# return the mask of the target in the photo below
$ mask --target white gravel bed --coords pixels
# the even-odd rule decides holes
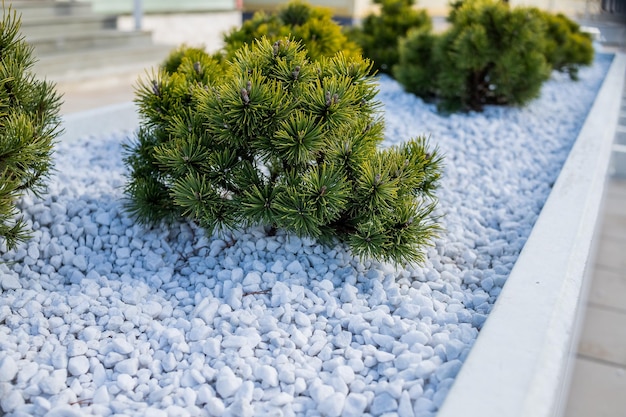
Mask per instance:
[[[56,148],[56,170],[43,202],[26,196],[21,203],[34,230],[33,239],[16,250],[4,253],[0,267],[0,408],[9,416],[239,416],[374,416],[427,417],[436,415],[523,246],[590,107],[611,61],[608,56],[598,56],[593,67],[582,69],[577,83],[558,73],[544,85],[541,97],[524,108],[489,108],[482,114],[437,115],[432,105],[404,92],[391,78],[381,77],[379,98],[384,103],[388,145],[420,135],[427,135],[445,156],[445,173],[439,193],[439,210],[445,231],[429,250],[426,265],[399,267],[356,259],[342,247],[323,247],[310,240],[283,235],[267,237],[260,228],[245,229],[225,239],[204,236],[202,231],[187,223],[149,229],[136,224],[123,211],[124,168],[121,147],[130,131],[60,143]]]

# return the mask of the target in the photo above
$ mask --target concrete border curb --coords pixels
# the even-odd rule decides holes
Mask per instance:
[[[626,67],[626,54],[616,54],[606,77],[573,148],[517,261],[502,291],[439,412],[437,417],[536,417],[561,416],[565,409],[576,349],[587,296],[588,274],[594,262],[596,238],[594,234],[599,216],[610,159],[611,147],[617,124]]]

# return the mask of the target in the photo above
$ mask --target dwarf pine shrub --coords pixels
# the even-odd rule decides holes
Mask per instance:
[[[0,236],[9,250],[30,236],[26,224],[19,216],[16,200],[25,193],[29,191],[37,195],[44,191],[47,177],[52,165],[51,156],[54,138],[58,135],[60,98],[54,91],[54,85],[48,82],[37,80],[31,71],[34,61],[32,47],[27,44],[20,33],[21,21],[17,13],[10,8],[4,11],[0,27],[0,214]]]
[[[181,65],[175,73],[159,72],[151,79],[141,81],[137,98],[143,122],[135,141],[126,145],[125,161],[130,168],[127,186],[128,210],[142,222],[156,222],[166,219],[186,218],[196,222],[210,234],[248,225],[264,225],[270,234],[280,228],[297,235],[317,238],[321,243],[346,242],[358,256],[398,262],[422,261],[422,247],[429,242],[439,228],[430,215],[436,204],[434,196],[440,174],[441,158],[435,149],[429,149],[425,138],[417,138],[397,147],[377,149],[383,138],[383,125],[369,61],[340,54],[314,62],[307,58],[307,51],[299,42],[286,38],[273,42],[264,37],[253,44],[243,46],[223,74],[199,82],[196,72],[205,71],[215,75],[219,66]]]
[[[441,35],[431,35],[416,31],[412,32],[407,40],[401,43],[399,63],[394,70],[395,78],[410,91],[439,98],[442,108],[450,110],[481,110],[486,105],[522,105],[538,96],[543,82],[549,78],[551,68],[545,57],[546,39],[543,21],[534,14],[531,9],[519,7],[511,8],[508,4],[493,0],[467,0],[457,4],[449,16],[451,27]],[[430,73],[433,78],[429,81],[424,73]]]
[[[438,39],[429,28],[416,28],[408,31],[406,36],[400,39],[398,43],[399,57],[399,63],[392,68],[394,78],[403,85],[404,89],[409,92],[428,100],[433,98],[437,92],[436,83],[436,77],[439,70],[438,65],[440,61],[434,54],[438,52],[435,48],[435,44]]]
[[[534,8],[533,11],[544,22],[546,33],[545,55],[548,62],[554,70],[566,73],[574,80],[578,80],[578,71],[581,66],[588,66],[593,62],[594,52],[591,35],[587,33],[582,32],[578,24],[563,14],[554,14]]]
[[[299,41],[305,46],[308,57],[313,60],[332,56],[341,51],[348,57],[360,56],[361,52],[357,44],[348,38],[342,31],[342,27],[332,19],[332,11],[327,8],[312,6],[302,0],[293,0],[278,9],[276,13],[256,12],[250,20],[244,22],[240,28],[234,29],[224,36],[224,48],[227,59],[233,59],[235,55],[244,44],[250,44],[264,36],[272,42],[285,37],[289,37]]]
[[[399,59],[398,41],[406,35],[409,30],[432,30],[432,24],[431,19],[425,11],[416,9],[414,0],[374,0],[374,3],[380,6],[380,12],[376,14],[371,14],[365,17],[360,26],[355,27],[348,31],[349,35],[361,48],[364,56],[373,61],[374,68],[381,72],[391,74],[393,66],[397,64]]]

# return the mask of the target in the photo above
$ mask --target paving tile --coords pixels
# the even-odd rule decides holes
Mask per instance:
[[[596,362],[579,356],[575,362],[575,367],[571,384],[569,400],[564,417],[626,417],[626,372],[624,368]]]
[[[617,240],[626,240],[626,216],[618,213],[610,213],[608,208],[602,216],[603,217],[600,224],[598,225],[599,229],[599,239],[611,238]]]
[[[601,268],[595,268],[590,290],[588,302],[594,305],[608,307],[612,309],[620,310],[626,315],[626,271],[618,272]]]
[[[609,179],[606,184],[606,198],[611,198],[615,196],[619,197],[620,196],[626,196],[626,179],[615,178],[613,179]]]
[[[626,270],[626,238],[623,234],[614,235],[608,231],[600,236],[596,261],[596,265],[606,269],[614,270],[617,272]]]
[[[618,311],[605,308],[592,304],[588,304],[578,349],[579,354],[618,365],[626,366],[626,314],[622,311]]]
[[[626,206],[623,204],[626,204],[626,190],[622,191],[621,189],[614,188],[605,194],[604,203],[606,211],[613,214],[620,214],[626,217]]]

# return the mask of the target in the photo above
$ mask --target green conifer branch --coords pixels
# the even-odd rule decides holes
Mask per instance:
[[[5,9],[3,2],[3,15],[0,24],[0,235],[7,249],[11,249],[29,237],[28,224],[21,218],[15,204],[24,193],[29,192],[38,197],[45,191],[46,181],[52,168],[52,155],[54,140],[59,133],[60,118],[58,114],[60,103],[60,96],[55,92],[53,83],[37,80],[31,71],[34,62],[33,48],[20,33],[21,20],[16,11],[10,8]]]
[[[319,62],[310,61],[299,42],[287,38],[277,40],[261,39],[235,53],[222,76],[209,85],[200,80],[183,76],[185,58],[180,58],[177,73],[159,73],[155,90],[150,93],[150,82],[140,92],[141,105],[151,107],[126,160],[132,171],[127,191],[131,200],[130,212],[152,222],[161,213],[187,217],[211,233],[247,225],[259,224],[274,230],[281,228],[300,236],[314,237],[324,243],[345,242],[358,254],[384,260],[412,262],[421,259],[421,245],[433,235],[418,211],[435,203],[428,198],[438,179],[438,158],[428,153],[426,141],[418,139],[400,147],[381,151],[377,147],[384,137],[384,128],[368,61],[339,55]]]

